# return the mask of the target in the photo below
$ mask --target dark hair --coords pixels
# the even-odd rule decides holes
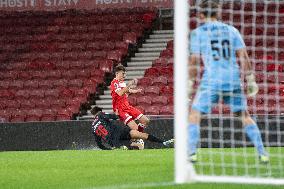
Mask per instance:
[[[102,108],[96,106],[91,109],[91,114],[94,115],[98,113],[98,112],[102,112]]]
[[[199,5],[199,12],[203,14],[207,17],[217,17],[218,13],[219,5],[219,0],[202,0]]]
[[[126,71],[125,67],[121,64],[120,64],[116,66],[115,69],[115,73],[119,72],[120,71],[124,71],[125,72]]]

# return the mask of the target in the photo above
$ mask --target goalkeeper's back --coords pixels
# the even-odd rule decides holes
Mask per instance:
[[[239,66],[237,63],[236,53],[238,49],[246,48],[244,42],[238,30],[232,26],[223,23],[219,21],[207,21],[196,29],[191,32],[190,49],[191,54],[200,54],[205,65],[205,69],[201,83],[201,87],[205,88],[209,88],[219,90],[229,91],[240,88],[240,75]]]

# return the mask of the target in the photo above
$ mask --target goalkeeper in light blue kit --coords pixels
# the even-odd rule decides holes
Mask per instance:
[[[194,162],[198,161],[197,147],[200,136],[200,126],[201,114],[211,112],[212,106],[216,104],[221,98],[225,104],[229,105],[232,112],[241,118],[245,132],[250,140],[257,149],[261,163],[269,163],[269,157],[265,150],[262,141],[260,132],[255,121],[252,119],[247,110],[247,100],[241,88],[240,69],[237,63],[237,56],[240,61],[241,65],[245,72],[245,76],[247,83],[247,96],[255,96],[258,92],[258,88],[244,42],[238,30],[232,26],[222,23],[217,20],[219,9],[219,4],[217,0],[202,0],[199,6],[198,12],[198,16],[202,25],[191,32],[189,66],[189,80],[188,85],[189,95],[191,95],[192,90],[197,74],[197,64],[202,58],[204,65],[204,73],[197,92],[193,102],[189,116],[189,139],[188,143],[189,147],[189,161]]]

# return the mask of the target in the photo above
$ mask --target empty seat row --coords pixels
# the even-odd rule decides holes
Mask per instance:
[[[24,110],[26,109],[20,110],[22,109],[14,110],[8,110],[10,109],[5,110],[0,113],[0,117],[6,122],[16,122],[35,121],[55,121],[66,120],[70,120],[72,117],[73,112],[77,112],[80,108],[76,105],[72,106],[68,106],[67,108],[63,108],[59,109],[58,108],[52,109],[30,109]]]

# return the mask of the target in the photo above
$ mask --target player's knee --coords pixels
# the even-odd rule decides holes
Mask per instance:
[[[148,117],[144,116],[143,115],[142,119],[139,120],[141,124],[142,123],[145,127],[146,126],[150,123],[150,119]]]

